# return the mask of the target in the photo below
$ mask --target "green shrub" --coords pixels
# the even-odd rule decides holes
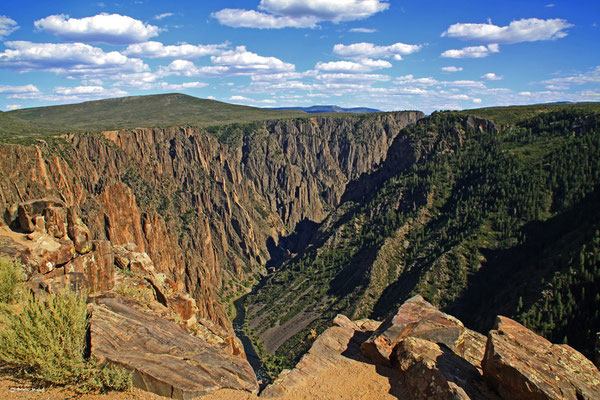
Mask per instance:
[[[16,300],[19,294],[20,285],[25,279],[23,270],[19,265],[12,261],[0,257],[0,303],[11,303]]]
[[[0,330],[0,358],[21,367],[34,378],[53,384],[66,385],[75,385],[83,391],[93,391],[109,389],[123,390],[131,387],[131,378],[127,372],[115,366],[100,366],[93,360],[86,360],[84,356],[86,335],[89,323],[86,307],[86,294],[65,291],[57,294],[49,294],[43,299],[39,299],[30,294],[24,300],[20,307],[5,312],[3,316],[3,326]]]

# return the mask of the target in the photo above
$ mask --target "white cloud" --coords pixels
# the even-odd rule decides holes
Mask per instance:
[[[179,84],[172,84],[164,82],[159,83],[158,87],[163,90],[175,91],[179,91],[187,89],[198,88],[202,88],[208,86],[208,84],[203,82],[199,82],[195,81],[196,82],[187,82]]]
[[[346,61],[328,62],[326,63],[320,62],[316,64],[315,69],[320,71],[333,72],[363,73],[373,71],[378,69],[389,68],[393,65],[387,61],[383,60],[362,59],[357,62],[351,61]]]
[[[9,104],[5,106],[5,108],[8,112],[9,111],[21,108],[22,106],[19,104]]]
[[[170,17],[174,15],[174,13],[168,12],[166,13],[164,13],[156,15],[154,17],[155,20],[161,20],[165,18]]]
[[[496,44],[490,44],[487,46],[478,46],[466,47],[462,49],[453,49],[447,50],[441,54],[441,57],[450,58],[481,58],[486,57],[493,53],[499,53],[499,46]]]
[[[461,67],[449,66],[445,66],[447,67],[442,67],[441,69],[446,72],[458,72],[463,70],[463,68]]]
[[[13,94],[34,93],[39,93],[39,89],[35,86],[31,84],[27,85],[19,86],[14,86],[0,85],[0,94]]]
[[[0,39],[1,39],[9,35],[20,27],[18,25],[14,20],[6,16],[0,15]]]
[[[143,22],[124,15],[103,13],[95,16],[78,19],[62,14],[49,16],[34,22],[36,28],[58,36],[61,40],[91,42],[101,42],[111,44],[126,44],[146,41],[150,38],[158,35],[160,30],[158,27],[143,23]]]
[[[294,18],[278,16],[252,10],[232,9],[224,9],[212,14],[222,25],[238,28],[277,29],[292,27],[293,28],[316,28],[319,21],[313,17],[306,17]]]
[[[240,46],[233,50],[224,51],[219,56],[211,56],[211,61],[213,65],[199,67],[189,60],[176,59],[166,67],[159,68],[159,74],[164,76],[171,75],[188,76],[186,77],[199,76],[209,77],[212,76],[225,76],[267,74],[271,74],[288,73],[293,72],[295,68],[294,64],[287,63],[275,57],[266,57],[247,51],[245,46]]]
[[[239,95],[234,95],[229,98],[229,101],[239,102],[249,104],[247,103],[254,104],[274,104],[277,102],[271,99],[257,100],[243,96]]]
[[[596,84],[600,84],[600,66],[596,66],[596,67],[584,73],[580,73],[568,76],[546,80],[541,82],[541,83],[546,85],[548,88],[557,89],[567,89],[569,86],[573,85]]]
[[[551,3],[544,6],[544,7],[548,8],[555,7],[555,4],[553,3]]]
[[[301,28],[316,28],[319,22],[328,21],[335,23],[358,20],[367,18],[374,14],[384,11],[389,8],[389,3],[381,0],[339,0],[335,1],[325,0],[261,0],[258,9],[262,11],[235,9],[223,9],[211,15],[222,24],[234,27],[247,27],[265,29],[275,29],[288,27]]]
[[[522,96],[531,96],[532,94],[532,93],[528,91],[525,91],[517,93]]]
[[[140,59],[130,58],[116,51],[106,52],[99,48],[81,43],[35,43],[24,41],[13,41],[4,43],[9,48],[0,54],[0,67],[13,69],[22,72],[45,70],[69,77],[92,78],[100,78],[100,74],[110,75],[122,72],[142,72],[149,68]]]
[[[455,95],[449,96],[450,99],[455,100],[470,100],[470,97],[466,95],[462,94],[458,94],[460,95]]]
[[[562,19],[550,19],[546,20],[534,18],[513,21],[507,26],[500,27],[489,23],[459,23],[451,25],[442,35],[463,40],[505,44],[534,41],[559,39],[568,35],[564,30],[573,26],[573,25]]]
[[[359,84],[379,82],[385,82],[391,79],[388,75],[376,74],[368,74],[332,73],[330,74],[321,74],[316,77],[317,80],[329,83],[348,83]]]
[[[374,33],[378,31],[376,29],[366,28],[362,28],[358,27],[360,28],[354,28],[350,29],[350,32],[361,33]]]
[[[278,58],[261,56],[255,53],[250,52],[246,50],[245,46],[240,46],[233,50],[227,51],[217,56],[211,56],[211,61],[216,67],[227,68],[228,72],[234,74],[273,73],[288,72],[292,72],[295,68],[294,64],[284,62]]]
[[[482,79],[491,80],[500,80],[504,78],[500,76],[499,76],[494,73],[490,73],[492,72],[488,73],[487,73],[481,76]]]
[[[398,43],[388,46],[377,46],[372,43],[367,43],[363,42],[349,45],[336,44],[333,49],[333,53],[341,57],[353,59],[359,58],[378,57],[385,58],[394,57],[394,59],[401,59],[401,56],[411,54],[420,50],[422,46],[420,45],[411,45],[402,43]]]
[[[283,15],[293,17],[302,17],[306,16],[315,17],[319,19],[336,22],[359,20],[369,17],[374,14],[387,10],[389,7],[389,3],[379,0],[338,0],[334,1],[328,0],[261,0],[259,9],[278,15]]]
[[[128,93],[119,89],[106,89],[100,86],[78,86],[76,87],[55,87],[54,92],[60,95],[69,96],[81,96],[79,95],[100,97],[107,96],[123,96]]]
[[[221,53],[226,45],[224,44],[210,45],[192,45],[188,44],[170,45],[166,46],[159,42],[153,41],[134,44],[129,45],[123,53],[129,56],[149,58],[167,58],[190,59],[196,59],[208,55],[212,55]]]
[[[480,98],[474,98],[472,99],[473,103],[474,103],[478,104],[482,102],[482,99]]]

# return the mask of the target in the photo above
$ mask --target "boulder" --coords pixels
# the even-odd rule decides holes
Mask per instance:
[[[550,399],[579,400],[600,399],[600,373],[593,363],[568,345],[558,345],[552,343],[509,318],[498,316],[494,329],[489,334],[483,364],[484,379],[505,399],[542,400]]]
[[[61,207],[48,206],[43,211],[43,215],[45,222],[45,228],[48,234],[55,237],[59,239],[64,237],[67,232],[67,217],[66,208]]]
[[[500,399],[486,385],[479,371],[471,364],[446,347],[420,338],[408,337],[401,341],[395,349],[395,358],[398,362],[397,367],[403,372],[402,377],[403,385],[412,400],[441,400],[454,399],[458,400],[477,399],[485,400]]]
[[[187,333],[185,329],[173,322],[138,310],[131,304],[117,298],[104,297],[97,299],[93,306],[90,326],[91,336],[91,353],[101,362],[111,362],[125,367],[133,371],[133,382],[136,387],[167,397],[179,399],[188,399],[213,392],[220,389],[227,388],[257,393],[258,386],[254,372],[246,360],[240,357],[227,354],[221,349]]]
[[[58,266],[62,266],[75,257],[75,249],[72,241],[67,238],[57,239],[53,236],[39,232],[35,232],[26,236],[29,240],[25,245],[24,249],[20,255],[20,261],[30,269],[32,273],[39,273],[44,274],[49,272]]]
[[[91,248],[91,235],[89,230],[85,224],[81,220],[78,216],[73,208],[69,208],[67,212],[67,231],[69,236],[73,242],[75,249],[78,253],[83,254],[87,253]]]
[[[462,355],[464,351],[464,335],[466,330],[463,324],[457,319],[438,310],[420,296],[416,296],[406,301],[401,307],[396,314],[385,320],[366,342],[362,343],[361,350],[363,355],[378,364],[391,365],[393,352],[397,344],[408,336],[420,338],[435,343],[442,343],[456,353]]]
[[[72,260],[69,264],[65,265],[65,273],[69,275],[83,275],[86,286],[91,294],[98,294],[112,289],[115,283],[114,254],[110,242],[103,240],[99,240],[91,242],[92,251],[82,255]]]

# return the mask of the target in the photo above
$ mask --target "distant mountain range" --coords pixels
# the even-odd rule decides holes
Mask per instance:
[[[344,108],[334,105],[316,105],[308,107],[291,107],[269,108],[275,110],[297,110],[302,111],[308,113],[352,113],[356,114],[363,113],[370,113],[381,112],[381,110],[371,108],[361,107],[348,108]]]

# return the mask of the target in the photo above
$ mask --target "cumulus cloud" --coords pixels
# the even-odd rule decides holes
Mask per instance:
[[[389,3],[381,0],[339,0],[335,1],[325,0],[262,0],[258,6],[259,11],[238,9],[224,9],[212,14],[221,24],[234,27],[246,27],[264,29],[276,29],[289,27],[300,28],[316,28],[319,22],[328,21],[335,23],[358,20],[367,18],[374,14],[389,9]]]
[[[411,54],[420,50],[422,46],[420,45],[413,45],[401,43],[396,43],[389,46],[377,46],[372,43],[367,43],[363,42],[349,45],[336,44],[333,49],[333,53],[344,58],[357,59],[374,57],[383,58],[393,57],[395,59],[401,59],[402,55],[406,55]]]
[[[255,53],[247,51],[246,46],[240,46],[233,50],[223,51],[219,56],[211,56],[211,61],[213,65],[199,67],[189,60],[177,59],[170,63],[167,67],[163,67],[158,70],[161,75],[198,76],[226,76],[245,75],[286,73],[293,72],[295,68],[294,64],[287,63],[277,58],[261,56]]]
[[[58,36],[61,40],[114,44],[126,44],[146,41],[150,38],[158,35],[160,30],[158,27],[143,23],[143,22],[124,15],[102,13],[94,16],[77,19],[63,14],[49,16],[33,22],[36,28]]]
[[[446,51],[441,54],[441,57],[450,58],[481,58],[486,57],[493,53],[499,53],[499,46],[496,44],[490,44],[487,46],[478,46],[466,47],[462,49],[451,49]]]
[[[316,76],[317,80],[329,83],[344,83],[361,84],[379,82],[385,82],[391,79],[388,75],[376,74],[343,73],[329,73],[327,74],[321,74]]]
[[[6,16],[0,15],[0,39],[1,39],[9,35],[20,27],[18,25],[14,20]]]
[[[39,93],[39,89],[35,86],[31,84],[27,84],[29,85],[16,86],[0,85],[0,94],[13,94],[34,93]]]
[[[492,72],[488,73],[487,73],[481,76],[482,79],[491,80],[500,80],[504,78],[500,76],[499,76],[494,73],[490,73]]]
[[[69,77],[78,77],[82,78],[89,77],[99,78],[101,74],[110,75],[122,72],[141,72],[149,68],[140,59],[128,57],[116,51],[106,52],[99,48],[81,43],[34,43],[26,41],[13,41],[4,43],[8,49],[0,53],[0,67],[13,69],[22,72],[46,70]]]
[[[9,104],[5,106],[5,109],[8,111],[14,110],[18,109],[22,107],[20,104]]]
[[[222,25],[238,28],[277,29],[292,27],[293,28],[316,28],[319,21],[313,17],[304,17],[294,18],[282,16],[277,16],[253,10],[231,9],[224,9],[212,14]]]
[[[128,93],[119,89],[106,89],[101,86],[78,86],[76,87],[55,87],[54,92],[60,95],[69,96],[82,96],[80,95],[89,96],[94,96],[98,97],[109,96],[123,96]]]
[[[361,73],[370,72],[378,69],[389,68],[393,65],[387,61],[383,60],[362,59],[357,62],[351,61],[343,61],[329,62],[325,63],[321,62],[317,63],[315,67],[316,70],[330,72],[338,72]]]
[[[167,58],[190,59],[196,59],[208,55],[213,55],[221,53],[226,45],[224,44],[210,45],[192,45],[188,44],[170,45],[165,45],[159,42],[153,41],[139,43],[129,45],[123,53],[128,56],[148,58]]]
[[[546,20],[534,18],[530,18],[511,22],[508,26],[497,26],[490,23],[459,23],[451,25],[441,36],[455,38],[470,41],[478,41],[486,43],[492,43],[507,44],[523,42],[560,39],[568,35],[564,30],[573,26],[573,25],[562,19],[550,19]]]
[[[226,67],[230,73],[237,74],[267,73],[290,72],[295,69],[294,64],[284,62],[278,58],[261,56],[255,53],[247,51],[245,46],[240,46],[233,50],[227,51],[217,56],[211,56],[211,60],[214,65],[218,67]]]
[[[187,89],[198,88],[202,88],[208,86],[208,83],[193,81],[195,82],[187,82],[179,84],[165,83],[167,82],[160,82],[158,85],[159,88],[163,90],[175,91],[179,91]]]
[[[459,72],[463,70],[463,68],[462,67],[450,66],[445,66],[447,67],[442,67],[441,69],[446,72]]]

